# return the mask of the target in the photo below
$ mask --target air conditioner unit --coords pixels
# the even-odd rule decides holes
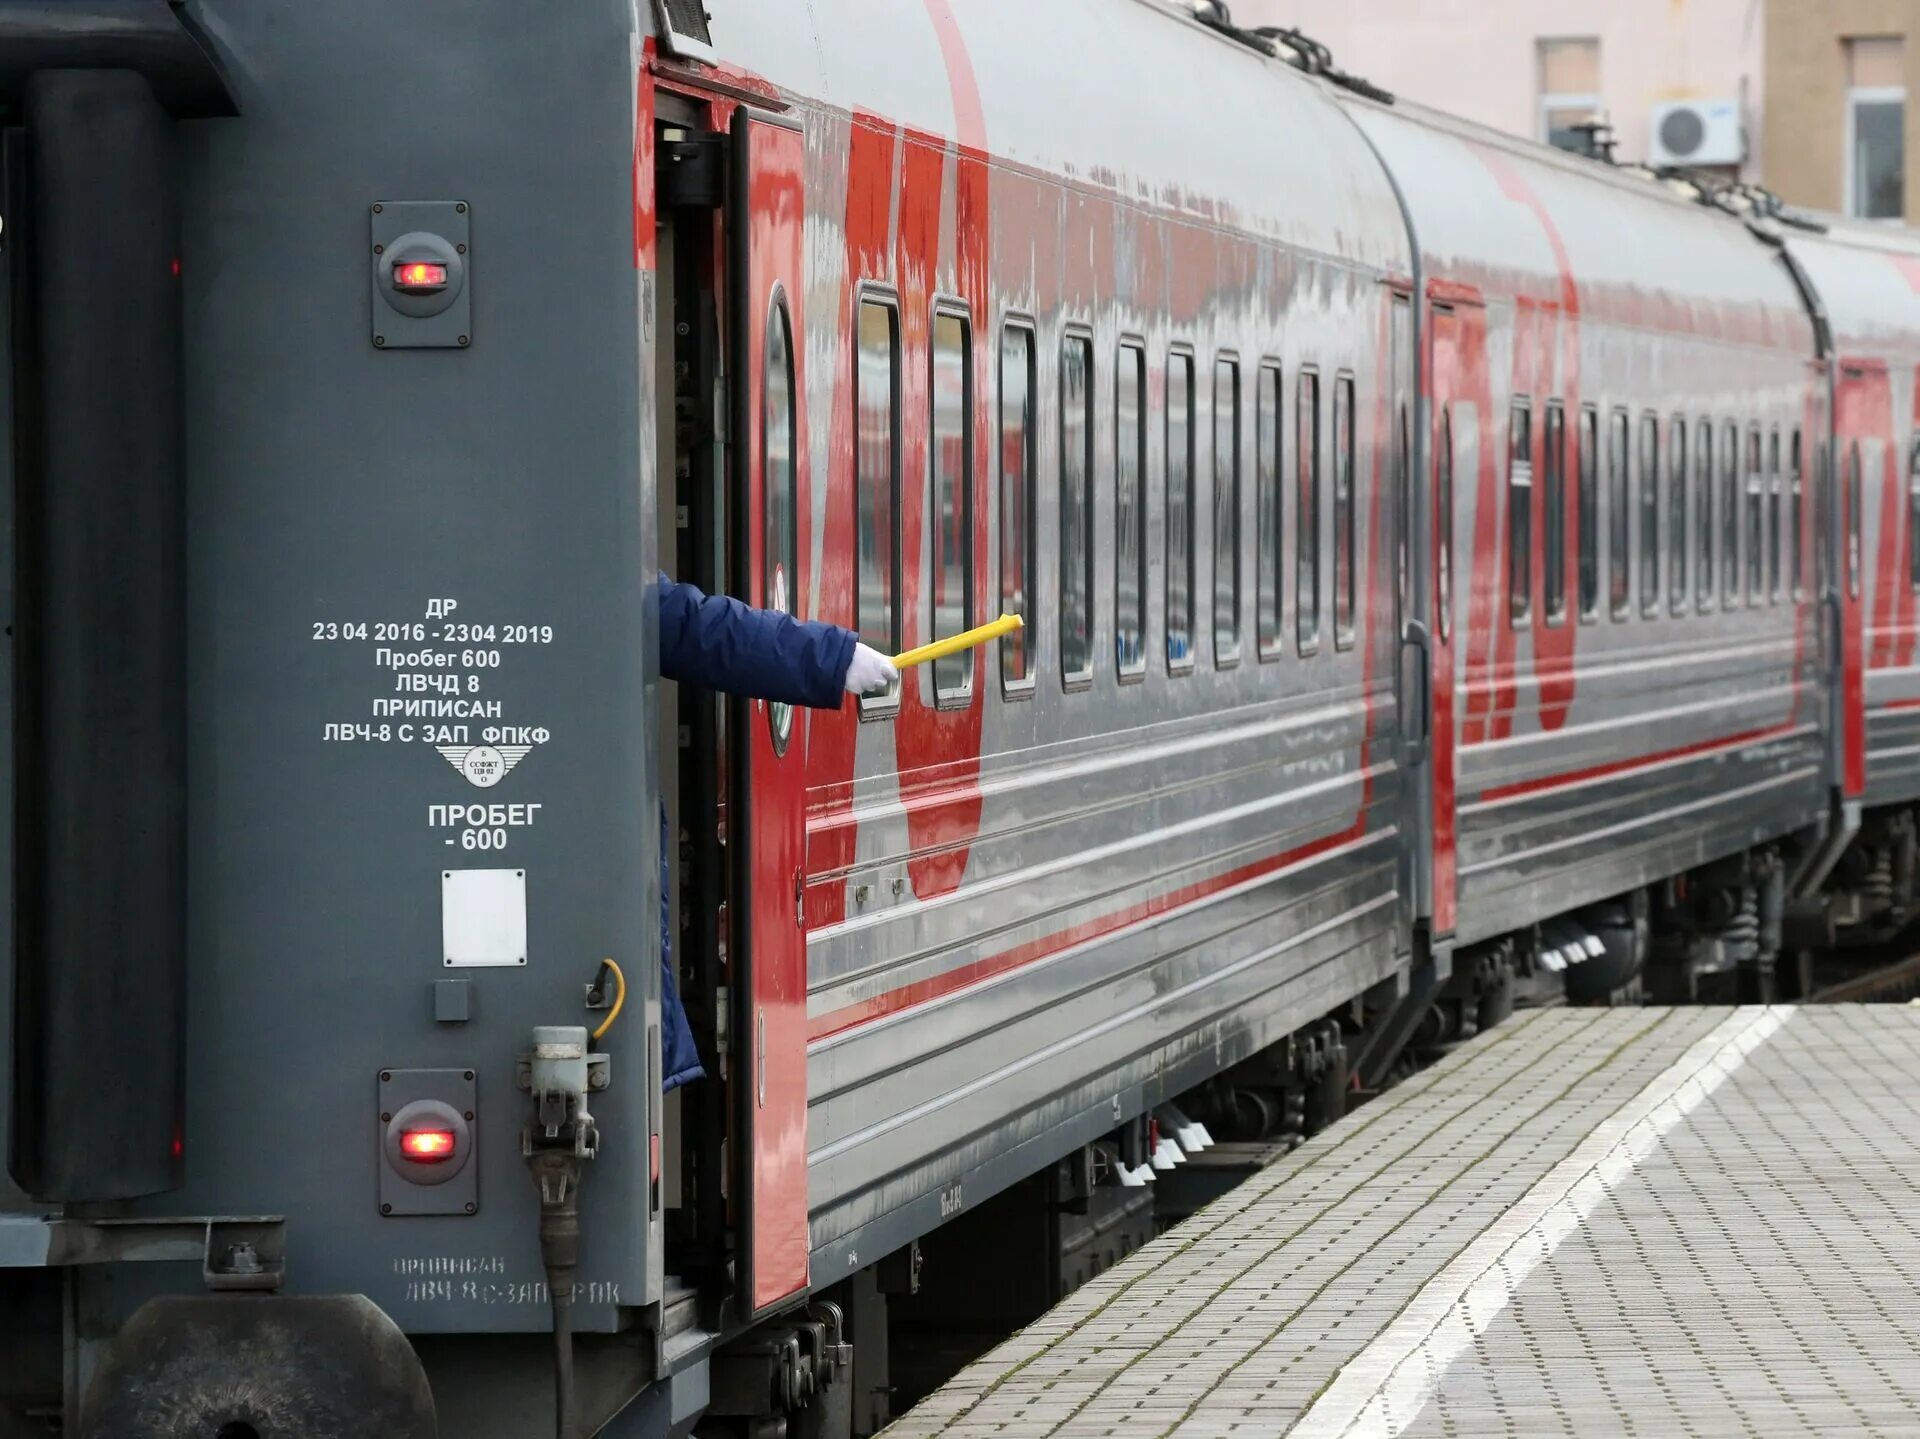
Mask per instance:
[[[1745,140],[1738,100],[1692,100],[1657,104],[1652,108],[1649,162],[1655,165],[1695,166],[1736,165],[1745,160]]]

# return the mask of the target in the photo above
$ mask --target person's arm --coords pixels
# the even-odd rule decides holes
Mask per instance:
[[[830,709],[840,705],[858,642],[855,633],[830,623],[798,621],[781,611],[756,609],[727,596],[707,596],[694,586],[674,582],[661,575],[658,580],[661,673],[664,677],[742,696]]]

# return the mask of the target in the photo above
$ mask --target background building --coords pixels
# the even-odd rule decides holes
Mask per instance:
[[[1400,95],[1514,133],[1584,149],[1584,139],[1571,128],[1601,110],[1613,124],[1619,159],[1637,161],[1677,158],[1754,180],[1765,170],[1763,88],[1777,83],[1763,47],[1769,4],[1761,0],[1527,0],[1228,0],[1236,24],[1297,26],[1332,48],[1336,62]],[[1799,0],[1787,7],[1825,14],[1850,8],[1848,0]],[[1920,2],[1871,4],[1862,8],[1920,9]]]
[[[1920,0],[1772,0],[1768,5],[1765,65],[1770,145],[1765,183],[1784,197],[1799,204],[1872,218],[1908,218],[1910,197],[1920,196],[1920,137],[1914,137],[1907,93],[1920,82]]]

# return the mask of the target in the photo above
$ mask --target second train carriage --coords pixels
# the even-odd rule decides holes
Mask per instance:
[[[157,745],[138,707],[100,712],[150,784],[193,800],[182,881],[123,894],[118,861],[60,871],[66,895],[195,939],[175,971],[112,945],[27,947],[17,955],[9,1160],[32,1194],[0,1195],[0,1260],[21,1330],[0,1343],[0,1408],[77,1416],[129,1413],[132,1361],[174,1363],[171,1393],[214,1426],[265,1422],[232,1406],[250,1324],[273,1312],[311,1355],[373,1356],[380,1382],[300,1391],[393,1432],[522,1435],[545,1425],[549,1353],[538,1197],[519,1160],[543,1022],[597,1027],[599,1155],[580,1174],[582,1426],[635,1435],[711,1419],[865,1433],[886,1416],[888,1306],[915,1313],[916,1244],[964,1290],[987,1272],[1047,1294],[1136,1231],[1155,1125],[1172,1097],[1263,1135],[1324,1119],[1349,1071],[1375,1083],[1412,1034],[1430,1044],[1500,1011],[1515,974],[1543,1001],[1725,983],[1764,993],[1783,953],[1898,921],[1920,869],[1910,813],[1911,418],[1899,400],[1920,350],[1906,240],[1772,222],[1358,91],[1301,37],[1235,32],[1221,7],[1120,3],[584,5],[542,32],[494,9],[455,31],[362,4],[274,19],[218,0],[159,5],[77,58],[156,68],[148,98],[100,82],[113,122],[179,163],[184,267],[86,270],[76,236],[176,240],[154,163],[77,172],[58,89],[1,72],[17,483],[85,497],[113,457],[66,443],[102,395],[124,395],[154,494],[220,526],[122,559],[193,591],[178,682],[198,730],[241,676],[274,734],[328,713],[326,763],[288,766],[286,745]],[[891,651],[1018,609],[1025,633],[835,713],[721,702],[655,684],[644,580],[656,563],[690,580],[849,626]],[[352,615],[293,674],[273,637],[348,593],[391,611],[428,681],[463,664],[484,702],[543,717],[514,763],[468,770],[464,743],[416,759],[371,725]],[[386,293],[390,212],[463,238],[478,321],[413,343]],[[710,1078],[661,1096],[652,889],[656,800],[666,801],[674,954]],[[465,1095],[463,1188],[416,1187],[381,1144],[389,1084]],[[423,576],[541,619],[507,666],[472,660],[466,614],[403,615]],[[36,1106],[106,1054],[130,1096],[110,1147],[48,1126]],[[85,511],[27,507],[20,576],[30,642],[62,577],[34,565]],[[71,70],[74,17],[0,4],[36,70]],[[311,1073],[303,1125],[255,1095],[287,1055]],[[57,1000],[136,977],[156,1003],[137,1016]],[[605,949],[634,956],[629,1017],[606,1027]],[[201,1247],[209,1298],[134,1260]],[[306,347],[291,363],[273,325],[291,277]],[[168,381],[166,286],[182,274],[180,379]],[[469,851],[437,831],[491,784]],[[107,337],[131,325],[154,363],[136,377]],[[65,239],[56,263],[21,242],[38,220]],[[518,895],[519,951],[486,949]],[[289,803],[326,820],[314,836],[274,822]],[[264,907],[244,874],[291,875]],[[219,1291],[279,1287],[272,1309]]]

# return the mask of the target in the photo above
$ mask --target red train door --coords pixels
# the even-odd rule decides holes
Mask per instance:
[[[744,1317],[758,1316],[809,1285],[805,943],[798,900],[803,850],[805,711],[784,705],[736,699],[729,719],[730,799],[734,873],[731,935],[735,995],[731,1077],[736,1160],[732,1207],[739,1240],[737,1277]],[[802,603],[800,527],[809,487],[802,424],[804,136],[797,125],[740,108],[732,126],[728,238],[734,591],[754,605],[798,612]]]
[[[1454,563],[1454,498],[1459,474],[1461,409],[1472,426],[1485,422],[1486,417],[1473,413],[1473,383],[1459,306],[1434,304],[1430,307],[1431,341],[1428,517],[1432,589],[1430,762],[1432,797],[1432,926],[1436,938],[1453,932],[1456,924],[1457,881],[1455,776],[1456,770],[1456,731],[1454,709],[1456,590]]]
[[[1884,364],[1847,362],[1841,365],[1834,426],[1835,451],[1826,470],[1835,491],[1825,510],[1833,519],[1829,544],[1839,631],[1839,724],[1842,794],[1849,799],[1862,795],[1866,781],[1864,596],[1868,581],[1864,546],[1867,466],[1882,459],[1891,434],[1891,399]],[[1875,576],[1873,583],[1886,583],[1887,576]]]

